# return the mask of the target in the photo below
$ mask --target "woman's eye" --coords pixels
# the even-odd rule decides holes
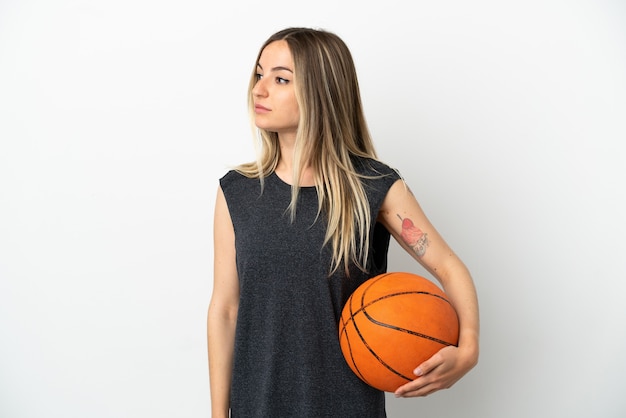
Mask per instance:
[[[285,84],[289,83],[289,80],[279,77],[277,77],[276,80],[277,83],[280,84]]]
[[[258,82],[263,76],[262,74],[258,73],[257,74],[256,72],[255,77]]]

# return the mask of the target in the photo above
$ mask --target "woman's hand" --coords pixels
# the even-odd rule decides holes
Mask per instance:
[[[415,369],[414,374],[418,377],[413,381],[408,383],[398,388],[394,394],[397,397],[416,397],[428,395],[436,391],[449,388],[454,384],[476,365],[478,358],[478,350],[471,348],[465,348],[453,346],[449,346],[443,348],[429,359],[422,363]]]

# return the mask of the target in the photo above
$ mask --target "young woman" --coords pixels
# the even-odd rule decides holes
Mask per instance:
[[[259,134],[257,161],[241,165],[221,177],[215,205],[214,226],[214,282],[207,323],[212,417],[313,417],[385,417],[384,393],[365,384],[351,371],[342,355],[338,337],[338,323],[345,300],[362,282],[387,270],[387,251],[391,235],[440,282],[458,313],[460,324],[459,344],[442,349],[425,363],[415,365],[415,380],[396,389],[396,397],[424,396],[454,384],[477,363],[479,348],[478,304],[473,280],[462,261],[452,251],[426,217],[412,193],[395,170],[378,160],[364,117],[354,63],[345,42],[331,32],[306,28],[289,28],[272,35],[260,48],[249,88],[250,115]],[[402,232],[402,220],[409,219],[414,226],[412,238]]]

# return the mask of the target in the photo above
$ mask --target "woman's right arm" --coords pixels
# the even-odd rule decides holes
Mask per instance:
[[[218,187],[214,217],[214,275],[213,288],[207,318],[207,337],[212,418],[227,418],[229,414],[230,387],[232,376],[232,371],[235,329],[239,299],[239,287],[235,256],[235,236],[232,222],[222,190]]]

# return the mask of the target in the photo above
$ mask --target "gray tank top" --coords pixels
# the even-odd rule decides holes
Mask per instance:
[[[343,306],[350,294],[367,279],[386,271],[390,235],[386,229],[375,221],[384,198],[392,184],[400,178],[396,171],[375,160],[359,159],[356,166],[360,173],[379,177],[363,180],[372,215],[371,246],[367,274],[353,266],[349,278],[343,274],[343,269],[329,277],[331,246],[323,246],[326,224],[323,216],[317,217],[318,200],[315,187],[301,188],[295,220],[291,222],[287,209],[291,196],[291,187],[274,174],[266,178],[263,191],[258,179],[251,179],[231,170],[220,180],[235,231],[236,261],[240,287],[240,302],[236,330],[231,400],[232,417],[311,418],[333,417],[348,418],[386,417],[384,393],[365,384],[351,371],[341,353],[338,336],[338,324]]]

